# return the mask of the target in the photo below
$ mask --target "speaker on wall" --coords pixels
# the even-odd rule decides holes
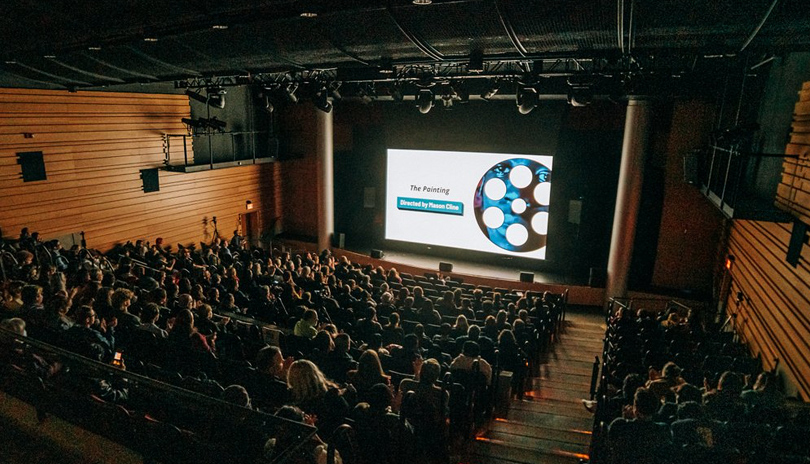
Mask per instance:
[[[370,256],[375,259],[382,259],[384,254],[382,250],[376,249],[372,249],[371,252]]]
[[[453,270],[453,265],[452,263],[444,262],[440,262],[439,264],[439,268],[440,272],[452,272]]]
[[[520,275],[520,282],[530,283],[534,282],[534,274],[529,272],[521,272]]]
[[[140,170],[140,175],[142,180],[144,193],[155,192],[159,191],[159,172],[157,167],[152,169],[144,169]]]
[[[17,152],[17,162],[21,167],[22,178],[24,182],[47,180],[46,171],[44,163],[43,152],[39,151],[35,152]]]

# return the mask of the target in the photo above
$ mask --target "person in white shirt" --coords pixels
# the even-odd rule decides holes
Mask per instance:
[[[463,346],[462,353],[453,360],[450,366],[450,370],[466,370],[471,371],[474,361],[478,361],[479,370],[485,377],[488,386],[491,385],[492,369],[491,365],[484,359],[480,357],[480,347],[475,341],[466,341]]]

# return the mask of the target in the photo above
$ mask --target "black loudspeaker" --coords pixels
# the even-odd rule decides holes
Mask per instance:
[[[143,189],[144,193],[155,192],[159,191],[159,172],[157,167],[152,169],[146,169],[140,170],[140,174],[143,184]]]
[[[534,282],[534,274],[529,272],[521,272],[520,275],[520,282],[530,283]]]
[[[375,259],[382,259],[384,254],[382,250],[376,249],[372,249],[371,252],[370,256]]]
[[[808,226],[798,219],[794,219],[792,231],[787,253],[786,260],[789,264],[795,268],[798,265],[803,245],[808,242]]]
[[[453,265],[452,263],[444,262],[440,262],[439,265],[439,271],[442,272],[452,272],[453,270]]]
[[[17,152],[17,163],[21,165],[22,174],[22,178],[24,182],[47,180],[45,165],[44,166],[43,152],[39,151],[35,152]]]

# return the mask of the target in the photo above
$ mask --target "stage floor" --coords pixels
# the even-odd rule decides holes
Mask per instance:
[[[382,249],[384,254],[382,260],[396,267],[397,263],[426,269],[438,271],[440,262],[450,262],[453,266],[453,273],[493,278],[505,280],[519,281],[520,272],[532,272],[534,276],[534,281],[539,283],[554,284],[565,284],[570,285],[581,284],[581,282],[575,282],[561,273],[541,272],[510,266],[508,258],[495,263],[484,263],[468,261],[453,258],[448,259],[435,256]],[[350,250],[359,253],[368,254],[368,250]]]

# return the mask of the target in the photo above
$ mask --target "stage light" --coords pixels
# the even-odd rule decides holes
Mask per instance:
[[[539,104],[539,97],[536,89],[532,87],[524,87],[519,90],[516,100],[518,111],[522,114],[528,114]]]
[[[208,104],[209,106],[221,109],[225,108],[225,90],[220,88],[211,88],[206,90],[207,96],[203,96],[201,93],[192,91],[191,89],[186,90],[185,94],[192,99],[204,104]]]
[[[574,107],[584,107],[592,103],[594,95],[592,83],[575,83],[569,82],[570,89],[568,95],[568,103]]]
[[[298,84],[290,83],[285,87],[283,92],[286,99],[291,103],[298,103],[298,98],[295,93],[298,88]]]
[[[473,50],[470,55],[468,71],[474,73],[480,73],[484,71],[483,50]]]
[[[497,80],[490,80],[485,87],[483,92],[481,93],[480,97],[485,100],[489,100],[497,94],[499,90],[499,84]]]
[[[421,114],[426,114],[433,108],[434,104],[434,95],[432,91],[427,89],[420,90],[416,100],[418,109]]]
[[[316,108],[326,113],[331,113],[333,106],[328,100],[328,90],[326,86],[323,86],[315,95],[313,102],[315,104]]]

